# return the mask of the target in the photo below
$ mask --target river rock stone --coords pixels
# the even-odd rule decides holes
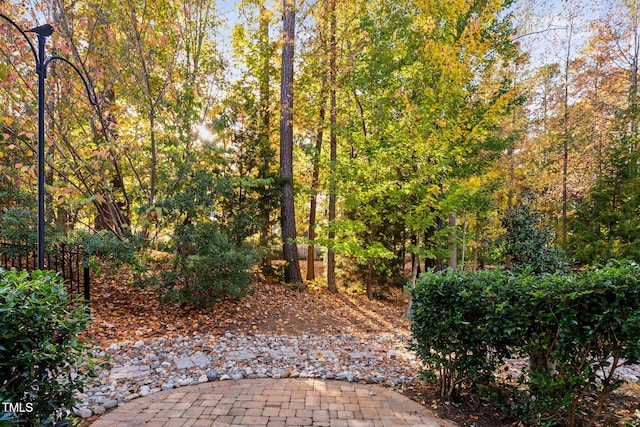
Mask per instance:
[[[99,415],[97,416],[104,414],[106,411],[104,407],[105,406],[99,405],[92,407],[91,410],[94,416],[95,415]]]
[[[74,414],[84,419],[87,418],[91,417],[93,414],[92,410],[86,407],[82,407],[78,408],[74,408],[73,410]]]
[[[101,405],[106,409],[111,409],[117,406],[118,405],[118,401],[116,400],[109,400],[103,403],[105,404]]]

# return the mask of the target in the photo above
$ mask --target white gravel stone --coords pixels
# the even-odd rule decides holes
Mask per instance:
[[[180,386],[184,386],[191,385],[194,381],[194,380],[190,378],[186,378],[188,379],[184,379],[178,382]]]
[[[99,405],[92,407],[91,410],[94,416],[95,415],[101,415],[105,413],[106,411],[104,407],[105,406]]]
[[[110,401],[106,401],[102,406],[106,409],[110,409],[115,407],[118,405],[118,401],[116,400],[108,400]]]
[[[74,411],[74,414],[84,419],[84,418],[88,418],[92,416],[93,414],[92,410],[86,407],[82,407],[78,408],[74,408],[73,413]]]
[[[136,395],[144,395],[185,385],[210,381],[240,379],[245,377],[276,378],[292,377],[338,379],[345,381],[361,381],[385,384],[400,384],[414,381],[424,367],[414,354],[407,348],[411,338],[403,334],[374,334],[358,337],[349,334],[337,335],[307,335],[297,336],[254,334],[248,335],[227,333],[223,336],[198,335],[169,338],[113,344],[100,350],[107,367],[96,367],[97,376],[93,383],[78,396],[85,407],[103,402],[102,406],[107,409],[131,398],[133,390],[137,390]],[[500,368],[503,374],[516,378],[527,363],[525,359],[508,359]],[[640,377],[640,365],[619,367],[618,375],[630,382],[638,382]]]

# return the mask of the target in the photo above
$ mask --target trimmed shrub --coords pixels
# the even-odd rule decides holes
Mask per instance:
[[[449,269],[421,275],[412,291],[413,304],[411,318],[414,343],[413,348],[430,369],[423,373],[425,379],[437,383],[442,397],[456,400],[464,387],[472,387],[490,383],[497,365],[499,352],[494,349],[504,347],[502,334],[497,331],[491,320],[488,303],[491,289],[487,284],[495,283],[499,286],[511,277],[509,273],[501,273],[494,271],[463,272]]]
[[[88,310],[80,301],[66,293],[63,279],[52,273],[38,271],[31,273],[0,269],[0,377],[0,400],[3,404],[3,410],[12,405],[14,412],[2,413],[0,421],[21,425],[68,425],[71,410],[76,403],[74,394],[83,387],[87,373],[77,367],[83,365],[83,353],[87,346],[77,337],[84,331],[89,319]]]
[[[540,425],[553,425],[561,422],[569,426],[576,426],[578,414],[589,413],[589,423],[596,419],[603,407],[605,398],[622,383],[614,375],[619,366],[638,363],[640,356],[640,267],[632,263],[617,263],[572,274],[555,273],[539,275],[498,271],[459,272],[451,270],[424,274],[413,289],[414,309],[412,313],[414,348],[428,367],[425,376],[438,384],[443,397],[451,398],[459,395],[464,384],[472,391],[487,392],[499,387],[497,395],[510,394],[513,399],[512,411],[524,420]],[[494,376],[495,369],[502,360],[515,356],[529,357],[530,362],[520,378],[520,387],[498,382]],[[586,397],[595,398],[595,402],[586,403]]]
[[[204,305],[212,305],[226,298],[239,298],[245,294],[252,278],[250,270],[259,260],[257,254],[249,248],[234,243],[215,223],[203,222],[179,226],[174,236],[175,250],[173,260],[173,267],[170,271],[160,270],[158,274],[145,278],[146,284],[154,284],[161,288],[165,299]]]

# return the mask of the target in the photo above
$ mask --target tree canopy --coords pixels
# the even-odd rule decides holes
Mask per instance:
[[[421,260],[420,270],[451,265],[468,268],[511,263],[512,251],[503,244],[515,206],[533,208],[549,239],[580,265],[638,256],[640,197],[638,167],[638,58],[640,46],[637,4],[623,0],[608,12],[596,13],[581,3],[568,3],[554,14],[557,24],[545,26],[544,1],[531,10],[509,0],[413,0],[356,2],[348,0],[242,0],[231,12],[227,3],[215,0],[67,2],[54,0],[42,2],[8,2],[4,11],[25,29],[47,20],[56,29],[47,46],[50,53],[68,58],[85,74],[99,104],[90,106],[81,83],[64,64],[51,64],[46,88],[47,222],[51,240],[72,240],[83,233],[99,233],[172,255],[175,271],[192,271],[210,252],[237,250],[242,261],[228,261],[244,270],[261,258],[263,267],[284,256],[287,282],[299,282],[298,255],[318,255],[328,261],[327,280],[332,291],[340,281],[360,281],[370,294],[407,281],[405,262]],[[35,76],[28,46],[9,25],[0,30],[0,240],[32,240],[36,170]],[[540,40],[544,40],[548,55],[540,60]]]

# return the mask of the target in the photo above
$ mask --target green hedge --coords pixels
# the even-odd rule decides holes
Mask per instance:
[[[441,397],[456,399],[464,389],[495,396],[508,396],[512,410],[524,420],[541,425],[553,425],[560,422],[570,426],[576,425],[578,414],[588,413],[591,420],[595,419],[602,409],[605,397],[622,383],[615,378],[615,370],[625,364],[634,364],[640,360],[640,267],[633,263],[624,262],[590,269],[574,274],[553,273],[539,275],[501,271],[462,272],[450,270],[422,275],[413,289],[413,348],[428,367],[423,376],[439,385]],[[529,357],[530,362],[520,378],[519,388],[495,377],[496,370],[503,360],[514,356]],[[586,396],[597,399],[586,405]]]
[[[69,425],[70,411],[76,402],[74,395],[77,390],[82,390],[86,372],[76,368],[83,364],[82,357],[85,346],[77,336],[84,331],[89,319],[88,311],[82,303],[66,293],[63,280],[52,273],[36,271],[31,274],[14,270],[9,271],[0,269],[0,401],[3,405],[0,417],[0,425],[10,424],[27,425]]]
[[[205,306],[212,306],[227,298],[235,299],[245,295],[252,279],[251,270],[259,259],[255,251],[248,245],[239,244],[231,239],[225,229],[213,222],[197,222],[177,227],[174,234],[174,252],[172,262],[145,273],[143,284],[157,287],[161,292],[164,299],[183,303],[187,302]]]

